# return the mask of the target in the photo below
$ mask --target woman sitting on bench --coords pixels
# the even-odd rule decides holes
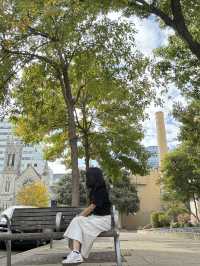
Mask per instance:
[[[82,211],[79,216],[75,217],[71,222],[64,234],[64,237],[73,240],[73,248],[70,254],[61,262],[64,264],[80,263],[83,262],[83,258],[88,258],[91,249],[94,241],[101,232],[107,231],[111,229],[111,212],[110,214],[111,204],[109,198],[108,192],[106,186],[101,169],[95,167],[91,167],[86,173],[86,186],[89,191],[89,206]]]

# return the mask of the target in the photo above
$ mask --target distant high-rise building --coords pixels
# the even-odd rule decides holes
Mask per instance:
[[[146,147],[146,149],[148,152],[150,156],[148,159],[148,165],[151,169],[155,169],[159,168],[159,150],[158,146],[150,146]]]
[[[39,174],[41,174],[45,166],[45,161],[42,154],[42,149],[40,145],[33,145],[20,143],[22,144],[22,154],[20,164],[20,172],[21,172],[27,168],[27,166],[32,166],[37,170]],[[5,153],[9,142],[11,139],[17,141],[15,140],[19,141],[19,138],[15,136],[14,135],[12,131],[12,126],[10,123],[3,121],[5,122],[0,122],[0,173],[2,173],[4,166]]]

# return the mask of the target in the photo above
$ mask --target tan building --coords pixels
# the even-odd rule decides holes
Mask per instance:
[[[140,210],[137,214],[133,215],[125,216],[122,217],[122,227],[128,229],[136,229],[144,226],[150,223],[150,217],[152,212],[161,210],[161,188],[160,179],[161,177],[160,168],[156,169],[152,169],[149,175],[145,176],[132,176],[131,181],[135,184],[138,194],[140,201]],[[164,120],[164,114],[161,112],[157,112],[156,116],[157,139],[159,150],[160,167],[162,165],[162,161],[164,157],[167,152],[167,144],[165,127]]]

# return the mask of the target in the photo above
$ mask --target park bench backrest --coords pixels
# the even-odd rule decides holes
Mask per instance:
[[[12,216],[11,223],[11,230],[13,231],[28,232],[39,232],[44,230],[51,229],[55,232],[56,226],[56,215],[58,212],[62,212],[63,216],[62,222],[60,230],[64,231],[69,224],[70,222],[81,210],[80,208],[72,207],[57,207],[55,208],[27,208],[15,209]]]

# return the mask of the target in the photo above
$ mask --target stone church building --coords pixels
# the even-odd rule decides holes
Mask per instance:
[[[20,172],[21,166],[22,152],[24,144],[19,140],[13,138],[9,138],[7,142],[6,149],[4,157],[4,161],[3,170],[0,176],[0,210],[3,210],[13,205],[17,205],[16,199],[16,195],[19,190],[25,185],[34,181],[40,180],[44,182],[49,189],[49,180],[50,174],[49,169],[47,163],[46,163],[42,172],[43,173],[39,173],[31,164],[26,167],[22,172]]]

